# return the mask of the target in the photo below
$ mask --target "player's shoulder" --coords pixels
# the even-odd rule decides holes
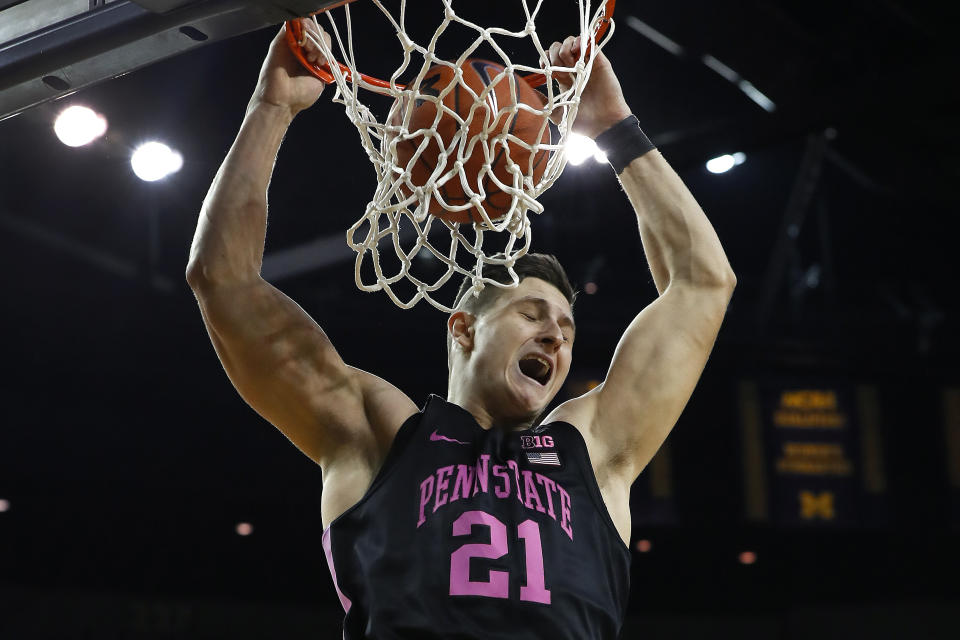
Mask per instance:
[[[551,411],[541,423],[541,425],[549,426],[556,423],[565,423],[576,429],[582,437],[595,472],[600,472],[605,461],[609,457],[601,437],[603,430],[598,428],[598,422],[602,417],[598,415],[598,394],[601,387],[597,387],[582,395],[564,402]]]
[[[542,426],[559,422],[566,423],[576,428],[583,436],[586,441],[594,430],[596,417],[597,403],[596,388],[582,395],[563,402],[555,408],[541,421]]]

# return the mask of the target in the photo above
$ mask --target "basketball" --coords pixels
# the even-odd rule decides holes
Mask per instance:
[[[438,104],[428,99],[417,99],[410,117],[408,130],[415,135],[396,142],[397,165],[410,171],[410,182],[415,188],[427,185],[441,155],[450,153],[441,176],[452,170],[460,152],[463,159],[463,177],[454,174],[436,188],[446,205],[458,206],[469,203],[471,192],[484,196],[482,205],[492,221],[501,218],[510,210],[512,196],[501,189],[490,174],[505,185],[512,185],[514,178],[509,168],[510,162],[518,166],[521,174],[536,184],[546,169],[549,150],[541,149],[532,157],[533,151],[509,138],[514,137],[529,145],[550,143],[550,131],[544,124],[546,117],[520,109],[511,109],[516,100],[540,110],[545,102],[544,96],[519,77],[509,74],[498,77],[505,69],[501,64],[479,59],[467,59],[462,66],[462,80],[442,98],[443,109],[437,119]],[[454,69],[440,64],[428,70],[420,84],[420,94],[439,97],[454,79]],[[448,211],[434,196],[429,203],[428,213],[451,222],[479,222],[484,220],[476,208],[455,212]],[[446,108],[470,123],[465,140],[454,139],[461,125]],[[490,149],[489,171],[484,171],[486,155],[481,139],[474,137],[484,132]],[[397,125],[402,122],[404,108],[397,108],[389,124]],[[404,181],[400,188],[407,197],[414,193]],[[493,83],[486,97],[475,105],[476,98]],[[429,138],[425,148],[415,157],[425,138]],[[435,131],[436,135],[431,132],[415,133],[425,129]]]

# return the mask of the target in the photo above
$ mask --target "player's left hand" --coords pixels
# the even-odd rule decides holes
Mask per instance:
[[[609,60],[602,52],[595,50],[589,54],[594,56],[592,73],[582,94],[577,116],[572,131],[593,138],[630,115],[631,111],[624,98],[620,84]],[[553,42],[548,51],[550,65],[574,67],[580,56],[581,36],[569,36],[562,42]],[[563,91],[571,86],[570,74],[554,74]]]

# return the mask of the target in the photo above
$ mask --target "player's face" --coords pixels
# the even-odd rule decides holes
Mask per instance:
[[[504,291],[490,307],[481,314],[476,323],[474,374],[481,396],[491,404],[490,409],[505,418],[534,417],[542,411],[559,390],[568,374],[571,362],[574,331],[571,307],[564,296],[556,287],[538,278],[525,278],[517,288]]]

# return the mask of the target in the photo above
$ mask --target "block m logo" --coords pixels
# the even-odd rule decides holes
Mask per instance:
[[[800,514],[801,518],[807,520],[811,520],[817,518],[821,518],[825,520],[832,520],[835,518],[834,497],[834,493],[830,491],[825,491],[818,494],[811,491],[799,491]]]

